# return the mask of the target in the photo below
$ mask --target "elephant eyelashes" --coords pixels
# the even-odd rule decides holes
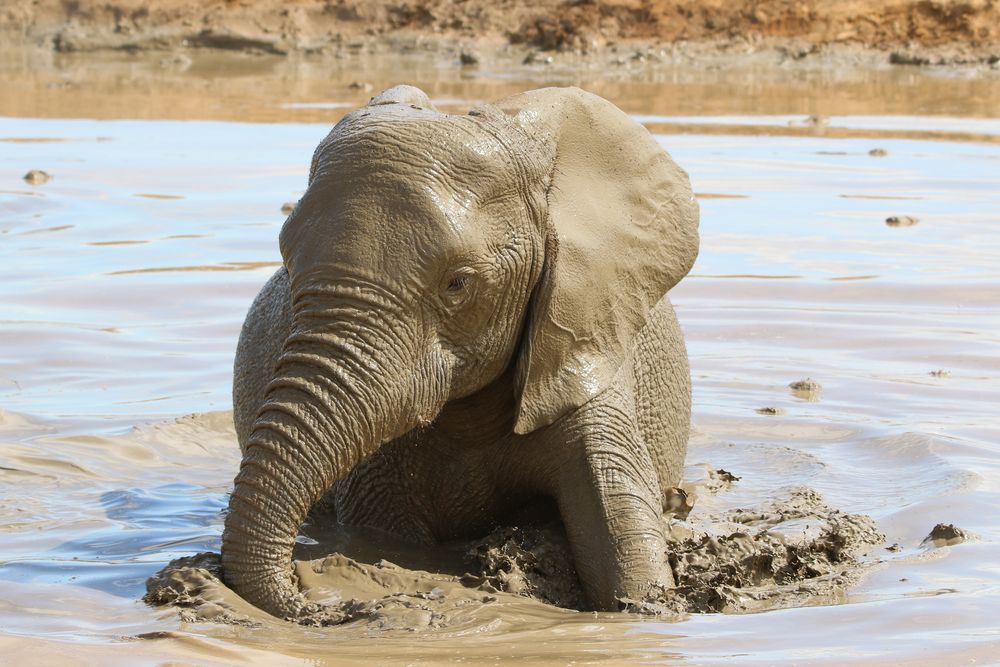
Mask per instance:
[[[471,289],[475,273],[472,269],[464,269],[454,274],[449,280],[445,287],[443,299],[450,307],[455,307],[462,304],[468,297],[472,291]]]

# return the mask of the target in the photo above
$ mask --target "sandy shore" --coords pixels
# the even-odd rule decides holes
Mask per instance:
[[[513,53],[526,59],[543,61],[555,54],[571,54],[586,59],[614,58],[657,61],[765,58],[793,61],[832,57],[851,62],[927,65],[986,65],[1000,68],[1000,5],[984,0],[890,0],[823,2],[819,0],[765,0],[761,2],[712,0],[443,0],[436,2],[381,0],[205,0],[165,0],[154,4],[137,0],[112,0],[98,4],[49,0],[15,0],[0,7],[0,37],[10,42],[25,42],[62,52],[173,50],[208,48],[260,53],[346,56],[362,52],[431,50],[451,54],[471,66],[498,53]]]

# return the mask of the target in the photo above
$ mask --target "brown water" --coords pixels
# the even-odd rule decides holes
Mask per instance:
[[[14,664],[318,664],[522,660],[558,662],[991,663],[1000,648],[1000,479],[998,475],[1000,371],[1000,77],[979,72],[867,71],[822,69],[645,71],[496,66],[471,71],[437,60],[301,62],[239,57],[61,59],[8,51],[0,61],[0,662]],[[403,80],[423,87],[446,109],[549,83],[577,83],[608,97],[651,127],[689,173],[702,204],[702,256],[673,296],[687,337],[694,381],[694,429],[685,478],[695,486],[708,469],[726,468],[742,479],[698,498],[690,520],[704,524],[729,510],[783,502],[808,486],[833,508],[872,516],[887,540],[865,556],[862,576],[791,606],[755,613],[653,617],[573,612],[508,595],[486,605],[473,599],[448,627],[397,630],[362,621],[329,630],[269,622],[255,628],[181,619],[176,610],[144,605],[145,580],[174,558],[218,549],[224,507],[239,457],[228,413],[232,353],[248,302],[276,265],[280,207],[302,193],[312,149],[337,117],[373,93],[347,87],[355,79],[380,87]],[[955,524],[973,536],[963,543],[923,542],[937,523]],[[819,392],[794,392],[787,384],[810,376],[821,384]],[[20,178],[33,167],[54,177],[32,186]],[[888,226],[893,215],[916,216],[916,226]]]

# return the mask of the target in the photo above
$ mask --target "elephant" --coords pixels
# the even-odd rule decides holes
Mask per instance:
[[[234,369],[234,419],[242,456],[223,526],[222,560],[225,583],[250,603],[279,618],[299,620],[321,609],[300,591],[291,560],[298,530],[314,506],[330,507],[335,520],[347,526],[378,529],[421,545],[483,535],[523,508],[541,502],[559,513],[586,598],[594,610],[611,610],[673,585],[662,521],[664,491],[678,483],[686,452],[691,410],[690,370],[682,333],[667,292],[688,273],[697,256],[699,211],[688,176],[645,129],[607,100],[577,88],[535,89],[456,115],[437,111],[424,91],[403,85],[388,89],[338,122],[313,153],[306,190],[278,235],[282,264],[252,302],[240,335]]]

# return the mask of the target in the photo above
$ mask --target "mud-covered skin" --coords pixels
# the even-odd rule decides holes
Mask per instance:
[[[222,552],[225,579],[242,597],[281,618],[315,617],[316,605],[303,597],[291,563],[295,535],[307,513],[325,498],[345,524],[375,527],[424,543],[484,534],[525,504],[542,497],[555,501],[587,596],[594,609],[611,609],[672,584],[660,519],[664,489],[676,484],[686,448],[690,415],[690,378],[681,332],[665,293],[689,271],[697,254],[698,209],[687,177],[643,127],[605,100],[574,88],[530,91],[461,115],[439,114],[422,91],[398,85],[340,121],[314,153],[308,189],[286,222],[279,238],[284,266],[263,289],[249,312],[237,351],[234,378],[234,415],[243,457],[226,519]]]
[[[690,414],[690,374],[682,334],[669,298],[663,297],[639,335],[630,363],[622,368],[613,387],[597,399],[548,428],[522,437],[513,433],[514,393],[510,371],[476,395],[449,403],[430,427],[418,429],[390,442],[337,483],[322,502],[319,520],[340,520],[346,524],[379,528],[423,543],[483,536],[521,507],[540,496],[557,501],[570,536],[580,577],[593,597],[595,589],[618,595],[655,583],[670,585],[672,578],[663,556],[667,551],[660,525],[663,492],[678,483],[687,445]],[[255,325],[243,333],[259,358],[236,368],[262,391],[265,374],[248,374],[246,369],[274,366],[290,326],[287,279],[284,270],[277,271],[250,312]],[[608,572],[606,554],[615,551],[623,572],[638,575],[635,580],[600,581]],[[248,433],[256,406],[238,407],[235,416],[238,433]],[[593,602],[602,609],[615,608],[617,596]],[[610,517],[612,509],[627,509],[626,517]],[[627,497],[627,504],[615,504],[614,494]],[[638,527],[642,530],[631,538],[624,534]],[[606,521],[607,531],[594,530]]]

